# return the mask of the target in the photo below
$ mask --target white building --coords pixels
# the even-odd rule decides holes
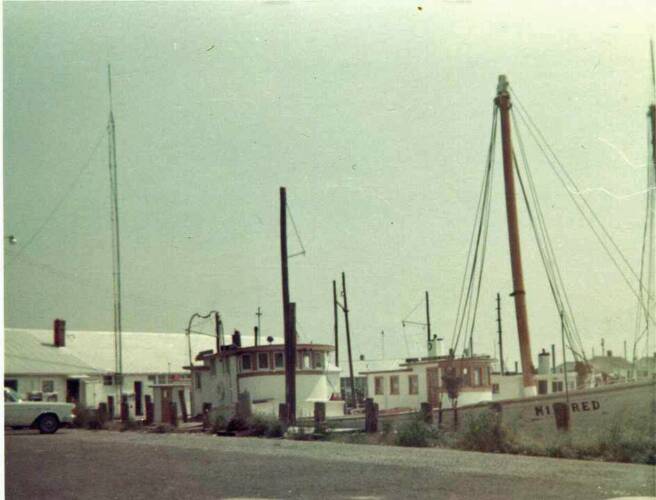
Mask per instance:
[[[64,331],[62,337],[58,339],[53,331],[47,330],[6,328],[4,337],[5,359],[5,385],[14,388],[24,398],[75,401],[82,407],[95,408],[102,402],[107,403],[109,411],[118,417],[119,411],[119,389],[115,374],[114,332],[88,331]],[[123,394],[127,396],[131,416],[139,418],[145,415],[145,395],[153,395],[152,384],[178,382],[188,378],[188,372],[182,368],[188,363],[188,342],[186,334],[174,333],[122,332],[122,352]],[[210,336],[191,335],[192,352],[213,347],[215,339]]]
[[[240,394],[248,393],[255,413],[278,416],[279,404],[285,402],[285,377],[284,344],[273,344],[243,347],[233,344],[221,348],[220,352],[208,351],[199,353],[195,360],[202,361],[202,365],[194,365],[191,369],[193,376],[192,391],[193,411],[194,415],[202,413],[204,409],[210,407],[215,411],[229,415],[233,412]],[[331,364],[329,353],[335,350],[333,346],[318,344],[297,344],[296,389],[296,417],[312,416],[315,402],[326,402],[326,416],[344,415],[344,403],[340,395],[340,370]]]
[[[367,376],[368,394],[378,404],[381,411],[419,410],[422,402],[429,402],[435,409],[441,404],[446,409],[451,407],[443,377],[451,370],[461,381],[457,404],[461,406],[492,400],[491,368],[493,360],[487,356],[478,356],[462,358],[451,358],[447,356],[433,356],[433,357],[409,359],[394,369],[380,370],[372,370],[362,373]]]

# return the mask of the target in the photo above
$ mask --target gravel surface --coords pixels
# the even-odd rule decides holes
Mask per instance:
[[[492,499],[523,498],[540,499],[558,498],[595,499],[654,494],[656,468],[649,466],[465,452],[452,450],[407,448],[249,438],[224,438],[200,434],[152,434],[133,432],[62,430],[55,435],[47,436],[28,431],[7,432],[5,436],[6,470],[6,494],[8,499],[31,498],[176,498],[445,498],[449,499],[480,498]]]

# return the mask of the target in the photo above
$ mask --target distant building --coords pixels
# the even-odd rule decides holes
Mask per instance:
[[[119,388],[115,371],[114,332],[90,331],[62,331],[58,334],[49,330],[6,328],[4,337],[5,359],[4,385],[14,388],[24,399],[45,399],[76,402],[80,407],[95,408],[102,402],[107,403],[110,411],[119,416]],[[145,414],[145,396],[153,394],[152,385],[156,384],[189,381],[189,373],[182,367],[188,363],[188,340],[186,334],[172,333],[122,332],[122,354],[123,394],[127,396],[131,416],[139,418]],[[216,340],[210,336],[192,335],[190,340],[195,351],[211,348]]]

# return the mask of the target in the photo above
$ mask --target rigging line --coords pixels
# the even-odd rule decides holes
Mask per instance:
[[[528,181],[529,189],[531,193],[537,216],[538,224],[542,233],[542,237],[546,244],[547,257],[550,265],[553,269],[557,285],[561,288],[564,299],[564,304],[571,319],[583,358],[585,359],[585,352],[581,341],[572,307],[570,302],[558,263],[541,205],[539,199],[537,190],[529,164],[527,154],[514,111],[515,110],[511,109],[511,115],[515,126],[515,130]],[[519,175],[519,170],[514,151],[513,152],[513,158],[515,162],[515,167]],[[562,308],[562,299],[559,307],[559,313]]]
[[[404,324],[402,329],[403,333],[403,337],[406,351],[406,357],[409,357],[409,351],[406,333],[406,329]]]
[[[650,39],[650,45],[651,65],[652,87],[653,98],[653,102],[655,102],[656,104],[656,74],[654,58],[654,50],[653,39]]]
[[[476,273],[480,266],[478,263],[479,251],[481,247],[482,235],[484,231],[486,216],[486,211],[489,204],[490,194],[491,165],[491,161],[488,161],[488,167],[485,178],[486,178],[484,198],[483,204],[478,221],[478,228],[475,249],[467,291],[465,306],[463,309],[463,315],[461,319],[456,342],[456,348],[464,328],[465,336],[471,322],[472,310],[471,300],[474,289],[473,284],[475,280]]]
[[[462,303],[464,295],[465,284],[471,258],[473,247],[473,243],[476,232],[479,211],[481,210],[485,184],[487,180],[485,175],[484,176],[479,195],[474,223],[473,224],[469,242],[468,253],[464,272],[460,288],[458,306],[451,339],[451,348],[456,350],[456,336],[458,329],[458,323],[463,305]],[[490,145],[488,149],[488,155],[491,150],[495,137],[497,125],[497,110],[496,105],[493,105],[492,128],[490,135]]]
[[[549,144],[539,128],[532,119],[513,89],[511,90],[519,105],[520,117],[524,118],[523,114],[529,122],[526,122],[528,130],[537,142],[538,142],[532,131],[531,126],[533,127],[540,138],[567,180],[573,186],[575,191],[580,191],[573,179],[569,174],[562,163]],[[638,280],[638,275],[632,267],[624,254],[615,242],[608,231],[603,224],[587,201],[584,197],[580,196],[581,202],[587,207],[589,212],[603,233],[621,258],[624,263],[633,276]],[[549,163],[553,169],[553,164],[546,153],[539,143],[538,146],[545,155]],[[560,174],[557,174],[558,178],[563,182]],[[565,189],[569,190],[565,184]]]
[[[62,207],[68,196],[76,186],[83,174],[87,171],[90,166],[94,156],[104,137],[104,129],[100,134],[90,154],[80,170],[78,172],[73,180],[67,187],[63,195],[55,206],[47,216],[42,223],[32,235],[14,256],[11,260],[17,260],[22,254],[38,237],[59,210]]]
[[[519,116],[527,125],[529,132],[544,155],[547,161],[556,175],[567,191],[575,206],[584,219],[602,247],[609,257],[633,294],[639,298],[639,294],[636,291],[617,260],[612,254],[598,231],[591,222],[589,218],[578,203],[572,192],[566,185],[560,174],[557,171],[553,163],[529,126],[521,112],[520,111]],[[597,222],[607,239],[611,242],[618,253],[633,276],[638,280],[638,276],[628,262],[625,256],[617,246],[585,199],[581,197],[581,199]]]
[[[564,311],[562,299],[559,294],[553,273],[553,269],[551,267],[539,234],[539,229],[536,225],[535,218],[528,197],[523,178],[519,169],[515,155],[513,150],[513,161],[515,169],[519,182],[522,194],[526,205],[529,218],[534,234],[540,255],[547,275],[549,286],[553,296],[557,310],[561,313]],[[571,338],[569,338],[570,344],[573,343]]]
[[[477,243],[476,258],[481,248],[481,259],[478,268],[478,281],[476,297],[472,306],[472,297],[474,293],[473,279],[470,283],[468,293],[468,297],[466,317],[467,317],[466,325],[464,330],[465,334],[469,331],[469,340],[471,341],[473,334],[478,306],[483,271],[486,252],[487,236],[489,227],[489,223],[491,199],[494,171],[494,162],[496,143],[496,127],[495,132],[492,137],[488,154],[488,162],[486,180],[486,190],[483,208],[481,214],[479,230],[479,240]],[[475,262],[472,268],[472,278],[474,278],[474,271],[477,267]],[[482,242],[482,247],[479,243]]]
[[[417,309],[423,302],[424,304],[424,299],[422,298],[415,306],[411,311],[410,313],[406,315],[402,322],[405,322]]]
[[[294,256],[301,255],[305,255],[306,251],[297,228],[291,209],[288,203],[286,201],[287,212],[289,215],[298,241],[301,247],[301,251],[293,255]]]

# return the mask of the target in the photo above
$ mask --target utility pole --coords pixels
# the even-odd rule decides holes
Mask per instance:
[[[524,396],[532,396],[537,395],[531,351],[523,276],[519,229],[514,182],[514,170],[513,151],[511,137],[510,111],[511,103],[506,76],[500,74],[495,102],[500,111],[502,138],[502,152],[504,168],[505,194],[513,285],[512,297],[514,297],[522,367]]]
[[[257,321],[257,333],[255,336],[255,346],[257,346],[259,342],[259,337],[262,335],[261,330],[261,318],[262,314],[261,309],[258,305],[257,313],[256,311]]]
[[[497,313],[498,333],[499,353],[500,359],[500,363],[501,375],[504,376],[505,372],[503,353],[502,328],[501,318],[500,295],[498,292],[497,294],[496,300],[497,304]]]
[[[351,345],[348,312],[347,297],[345,279],[345,273],[342,271],[342,283],[343,305],[347,342],[347,347],[349,367],[349,375],[351,391],[351,402],[352,408],[356,408],[357,402],[355,390],[353,370]]]
[[[335,356],[335,366],[339,368],[339,349],[338,326],[338,304],[337,295],[336,282],[334,279],[332,283],[333,287],[333,301],[334,323],[334,334]]]
[[[431,330],[430,314],[429,299],[429,293],[427,290],[425,293],[426,319],[427,331],[427,346],[429,346],[431,341],[432,341]]]
[[[285,388],[287,415],[287,425],[295,425],[295,368],[296,360],[295,337],[293,334],[290,314],[291,310],[290,303],[288,265],[287,233],[286,200],[286,188],[280,187],[280,234],[281,256],[282,297],[283,307],[284,332],[285,354]]]

